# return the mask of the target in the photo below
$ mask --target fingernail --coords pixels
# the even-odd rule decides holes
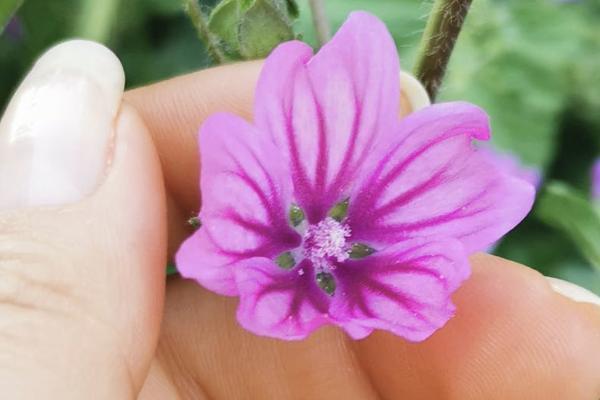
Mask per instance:
[[[404,71],[400,71],[401,104],[401,116],[404,116],[428,106],[431,104],[428,94],[422,84],[412,75]]]
[[[5,209],[31,206],[64,204],[80,200],[93,192],[101,181],[106,169],[114,121],[120,105],[124,84],[124,74],[120,62],[112,52],[100,44],[81,40],[75,40],[60,44],[47,51],[35,64],[12,98],[0,123],[0,208]]]
[[[550,277],[546,277],[551,286],[553,290],[570,299],[577,302],[583,302],[595,304],[600,306],[600,297],[599,297],[590,291],[570,282],[555,278]]]

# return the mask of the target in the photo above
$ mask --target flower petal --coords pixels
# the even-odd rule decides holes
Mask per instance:
[[[496,149],[490,146],[483,146],[478,148],[478,152],[487,157],[488,161],[508,174],[526,181],[532,185],[537,189],[541,186],[542,178],[540,171],[536,168],[527,166],[522,163],[516,154],[507,153],[503,153]]]
[[[358,323],[352,322],[345,322],[340,325],[351,338],[357,340],[365,338],[373,332],[373,328],[364,327]]]
[[[351,198],[348,216],[355,240],[367,243],[391,244],[410,237],[423,236],[449,237],[459,239],[469,253],[486,248],[521,221],[531,208],[535,194],[534,188],[527,182],[509,175],[489,162],[485,156],[477,152],[472,143],[473,139],[487,140],[489,136],[489,124],[487,114],[477,107],[466,103],[447,103],[430,106],[403,119],[395,142],[374,151],[368,165],[360,177]]]
[[[305,209],[309,222],[315,223],[322,219],[330,207],[344,198],[355,172],[378,140],[385,140],[390,133],[397,131],[399,103],[399,64],[393,40],[382,22],[367,13],[358,12],[352,14],[331,41],[323,46],[319,53],[310,60],[310,48],[297,42],[286,43],[278,47],[267,59],[257,87],[255,115],[257,126],[269,134],[283,153],[291,168],[297,201]]]
[[[326,294],[315,285],[315,273],[309,261],[305,260],[291,271],[281,270],[271,260],[264,258],[252,258],[242,263],[235,271],[235,275],[240,295],[240,302],[237,313],[238,320],[241,325],[255,334],[289,340],[304,339],[314,330],[328,322],[327,314],[330,300]]]
[[[454,309],[450,296],[468,276],[470,271],[468,261],[462,244],[455,240],[435,240],[422,238],[400,242],[364,259],[348,261],[336,268],[335,273],[338,284],[337,293],[333,300],[330,311],[331,318],[343,326],[358,326],[371,329],[385,329],[412,341],[422,341],[445,324],[453,315]]]
[[[226,114],[217,114],[208,119],[202,127],[199,138],[202,158],[201,185],[203,196],[203,205],[200,215],[202,227],[183,244],[176,257],[177,267],[183,276],[196,279],[205,287],[222,294],[235,295],[237,291],[232,270],[243,260],[254,257],[274,257],[287,250],[298,246],[302,239],[291,227],[287,218],[287,208],[291,203],[292,184],[289,171],[274,145],[256,132],[254,128],[241,118]]]

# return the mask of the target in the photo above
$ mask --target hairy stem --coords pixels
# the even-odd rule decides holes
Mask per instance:
[[[313,22],[319,43],[322,45],[330,39],[330,27],[325,13],[324,0],[309,0]]]
[[[184,9],[196,30],[199,38],[205,45],[210,56],[216,64],[221,64],[225,61],[225,57],[218,45],[218,41],[208,28],[208,24],[197,1],[199,0],[183,0]]]
[[[428,19],[418,52],[414,69],[414,73],[424,86],[433,102],[437,95],[456,41],[460,32],[472,1],[473,0],[435,0],[431,13]]]

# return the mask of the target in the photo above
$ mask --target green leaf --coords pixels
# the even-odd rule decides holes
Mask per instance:
[[[538,201],[535,215],[547,224],[564,232],[574,243],[580,251],[600,273],[600,214],[586,197],[565,184],[558,182],[550,182]]]
[[[298,9],[294,1],[288,0],[222,0],[211,12],[208,23],[209,30],[218,39],[221,50],[231,59],[251,59],[265,57],[275,46],[284,41],[293,39],[292,21],[296,18]]]
[[[176,266],[173,264],[168,264],[166,270],[166,275],[169,276],[175,275],[179,273],[178,272]]]
[[[240,4],[244,12],[248,10],[250,8],[255,4],[256,0],[240,0]]]
[[[407,0],[379,0],[375,1],[357,0],[325,0],[324,4],[327,17],[331,24],[333,33],[345,21],[349,13],[356,10],[365,10],[381,18],[385,22],[397,43],[404,69],[410,66],[410,56],[419,40],[420,36],[419,32],[424,26],[423,14],[426,9],[423,1]],[[299,18],[296,29],[303,34],[303,40],[316,47],[318,43],[315,34],[311,12],[307,1],[298,1],[299,11]]]
[[[289,16],[292,18],[290,19],[295,19],[299,17],[299,9],[298,5],[295,0],[286,0],[287,11]]]
[[[556,149],[555,145],[561,113],[568,101],[569,75],[566,70],[568,63],[579,58],[578,33],[572,27],[578,24],[573,18],[573,13],[549,1],[542,0],[520,1],[511,0],[507,1],[480,0],[474,2],[453,54],[442,98],[446,100],[455,99],[467,100],[484,108],[491,117],[493,131],[492,140],[496,147],[517,154],[524,163],[544,169],[549,165]],[[553,21],[541,25],[535,21]]]
[[[181,12],[181,2],[172,0],[143,0],[145,5],[147,4],[148,9],[154,13],[165,16],[170,16],[178,14]],[[128,6],[130,3],[128,1]]]
[[[12,17],[18,9],[22,4],[24,0],[2,0],[0,3],[0,33],[4,32],[4,29]]]
[[[293,0],[269,0],[271,3],[283,16],[287,18],[288,22],[292,21],[298,17],[299,11],[297,3]]]
[[[219,3],[212,11],[209,17],[208,25],[209,29],[219,40],[223,51],[231,58],[239,58],[239,52],[238,27],[241,14],[240,0],[224,0]]]
[[[241,17],[239,28],[240,53],[244,59],[253,59],[266,57],[271,51],[276,46],[282,42],[294,39],[294,33],[289,18],[276,7],[271,1],[265,0],[255,0]]]

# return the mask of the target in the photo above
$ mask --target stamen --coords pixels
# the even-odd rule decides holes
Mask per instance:
[[[346,217],[348,212],[349,203],[349,199],[346,199],[342,201],[333,206],[333,208],[329,211],[328,216],[339,222],[343,221]]]
[[[368,256],[374,253],[375,251],[376,250],[364,244],[360,243],[355,243],[351,245],[351,249],[349,253],[349,257],[353,259],[360,259]]]
[[[304,252],[306,257],[311,260],[317,270],[327,270],[334,269],[330,259],[334,259],[338,262],[342,262],[349,258],[349,252],[350,248],[347,244],[347,240],[351,235],[351,231],[350,227],[337,221],[330,216],[315,225],[309,226],[304,238]]]
[[[324,272],[319,272],[316,276],[317,285],[331,297],[334,293],[336,288],[336,284],[335,280],[331,274]]]
[[[286,269],[290,269],[294,267],[296,263],[292,254],[288,251],[281,254],[276,258],[276,263],[282,268]]]
[[[301,223],[304,221],[305,217],[303,210],[297,205],[296,204],[292,204],[289,211],[289,219],[292,226],[297,227]]]

